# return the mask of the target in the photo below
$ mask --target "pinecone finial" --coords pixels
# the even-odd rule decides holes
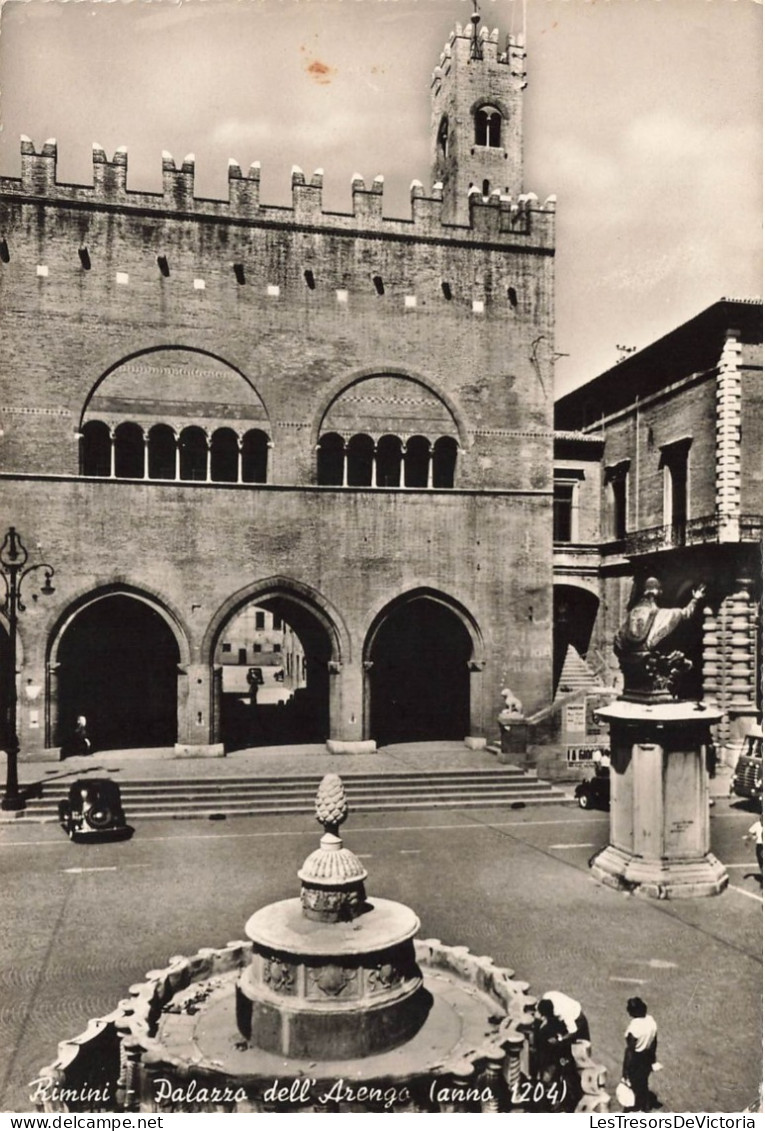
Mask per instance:
[[[329,773],[324,776],[318,788],[315,805],[316,816],[319,823],[324,827],[325,831],[337,835],[338,828],[346,820],[348,813],[348,806],[342,779],[336,774]]]

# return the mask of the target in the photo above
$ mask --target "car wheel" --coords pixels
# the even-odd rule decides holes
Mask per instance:
[[[579,795],[578,800],[579,807],[586,810],[592,808],[593,804],[592,798],[589,793],[583,793]]]
[[[92,828],[101,830],[110,826],[113,819],[111,810],[106,806],[94,808],[87,813],[86,818],[88,823]]]

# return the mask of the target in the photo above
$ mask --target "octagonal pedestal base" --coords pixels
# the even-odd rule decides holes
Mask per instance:
[[[591,863],[592,872],[600,882],[615,889],[626,890],[648,898],[661,899],[690,898],[715,895],[723,891],[729,881],[724,867],[711,852],[698,859],[667,862],[643,859],[610,845],[596,856]]]

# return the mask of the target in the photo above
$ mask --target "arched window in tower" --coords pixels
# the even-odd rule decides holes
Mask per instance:
[[[134,478],[139,479],[144,477],[144,435],[143,430],[138,424],[125,422],[116,427],[114,438],[115,450],[115,475],[119,478]]]
[[[433,488],[453,488],[454,484],[457,452],[457,441],[451,437],[441,437],[435,443],[433,453]]]
[[[210,454],[210,478],[215,482],[237,482],[238,474],[238,443],[236,434],[232,428],[219,428],[212,434]]]
[[[475,111],[475,144],[479,146],[495,148],[501,147],[501,124],[502,120],[500,112],[495,106],[485,105]]]
[[[371,486],[373,482],[374,443],[370,435],[358,434],[351,438],[347,446],[347,486]]]
[[[317,465],[317,481],[319,485],[332,486],[342,486],[344,482],[344,474],[343,476],[345,445],[343,438],[338,433],[327,433],[320,438],[318,446]]]
[[[448,146],[449,124],[448,118],[445,114],[441,120],[438,131],[437,139],[438,143],[438,148],[440,155],[444,158],[448,156]]]
[[[408,439],[406,444],[404,462],[404,482],[406,487],[427,487],[429,479],[430,443],[425,436],[413,436]]]
[[[246,432],[242,440],[242,481],[248,483],[266,483],[268,466],[268,436],[261,429],[253,429]]]
[[[402,487],[402,450],[400,437],[391,435],[383,435],[377,443],[376,476],[377,487]]]
[[[86,476],[97,476],[108,477],[111,473],[111,438],[110,431],[107,425],[100,421],[90,421],[83,426],[82,433],[82,474]]]
[[[150,479],[165,480],[175,480],[177,476],[176,455],[176,438],[173,430],[168,424],[156,424],[149,431],[148,471]]]
[[[205,481],[208,477],[208,450],[207,437],[203,429],[197,426],[189,426],[181,431],[180,442],[180,479],[186,481]]]

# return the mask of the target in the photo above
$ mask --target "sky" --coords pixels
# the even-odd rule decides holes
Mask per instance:
[[[226,197],[228,159],[262,165],[262,200],[269,204],[290,204],[290,168],[325,172],[324,209],[351,211],[351,177],[385,176],[385,215],[409,216],[409,185],[414,178],[430,187],[430,78],[452,26],[470,21],[470,0],[4,0],[0,16],[0,175],[19,176],[19,135],[58,141],[58,179],[70,183],[90,183],[92,142],[102,145],[110,157],[121,144],[128,147],[128,187],[160,191],[162,150],[180,160],[195,154],[197,196]],[[762,289],[762,7],[753,0],[478,0],[484,23],[505,33],[526,31],[528,84],[524,105],[525,190],[558,197],[556,291],[556,391],[561,395],[613,365],[622,346],[642,348],[722,297],[759,297]]]

